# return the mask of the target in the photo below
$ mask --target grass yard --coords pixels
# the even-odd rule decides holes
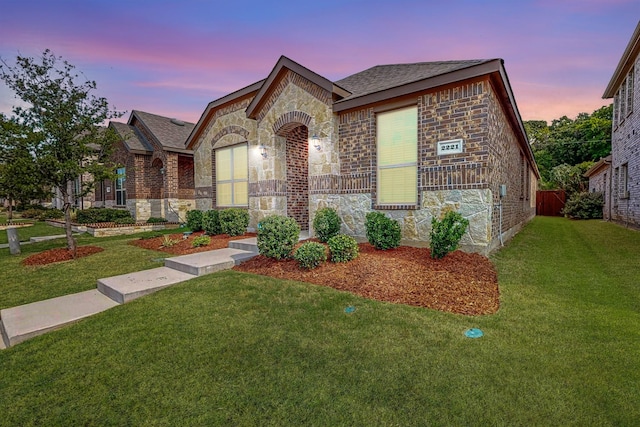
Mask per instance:
[[[42,221],[37,221],[32,226],[17,227],[19,239],[22,243],[28,241],[32,237],[46,236],[57,235],[61,235],[65,234],[64,228],[51,226]],[[4,244],[8,243],[8,239],[6,230],[0,230],[0,244]]]
[[[328,288],[229,271],[201,277],[113,309],[56,332],[41,336],[0,352],[0,425],[513,425],[637,425],[640,415],[640,306],[639,233],[598,221],[574,222],[565,219],[538,217],[494,258],[499,272],[502,306],[495,316],[470,317],[367,300]],[[144,259],[154,252],[108,258],[123,248],[122,240],[106,240],[102,271],[109,271],[125,260]],[[479,339],[467,339],[462,332],[471,327],[481,328],[486,335]],[[0,295],[21,292],[17,289],[6,290],[7,280],[0,281]],[[80,273],[80,269],[68,275],[56,270],[54,281]],[[351,304],[357,309],[349,315],[343,310]],[[10,264],[1,264],[2,272],[11,271]],[[5,263],[5,253],[0,253],[0,263]]]

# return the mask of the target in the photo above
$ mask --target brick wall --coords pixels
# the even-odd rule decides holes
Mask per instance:
[[[611,212],[611,219],[616,222],[640,228],[640,58],[636,57],[635,62],[633,105],[633,110],[624,117],[620,117],[619,123],[613,123],[612,143],[611,186],[613,191],[610,192]],[[627,165],[628,181],[627,179],[628,197],[621,195],[620,170],[623,165]]]
[[[308,128],[305,126],[299,126],[289,131],[286,137],[286,154],[287,176],[286,184],[287,198],[287,215],[295,219],[303,230],[309,230],[309,195],[308,162]]]

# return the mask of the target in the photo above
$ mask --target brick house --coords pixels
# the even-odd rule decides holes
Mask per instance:
[[[327,206],[334,207],[342,219],[342,232],[364,238],[365,214],[376,209],[400,221],[404,244],[428,244],[432,217],[438,217],[447,210],[455,208],[470,220],[470,228],[462,242],[465,249],[486,253],[514,234],[535,215],[535,192],[539,175],[503,64],[501,59],[385,65],[374,67],[334,82],[283,56],[265,79],[209,103],[186,143],[186,148],[194,151],[196,208],[202,210],[235,206],[248,208],[253,228],[268,214],[284,214],[296,219],[302,230],[309,230],[316,209]],[[507,188],[504,197],[500,197],[500,187]]]
[[[611,220],[636,227],[640,227],[640,111],[633,106],[638,104],[638,73],[636,67],[640,68],[640,22],[639,22],[621,58],[603,95],[604,99],[613,99],[611,176],[611,190],[609,194],[611,206]]]
[[[612,156],[610,155],[601,159],[585,172],[584,176],[589,179],[588,192],[602,192],[604,201],[603,210],[603,219],[609,220],[611,216],[611,168]]]
[[[119,178],[114,181],[106,181],[96,185],[94,207],[119,207],[128,209],[137,221],[146,220],[150,217],[161,217],[173,221],[185,221],[186,211],[195,208],[193,165],[193,152],[184,148],[186,139],[193,129],[195,124],[135,110],[131,114],[127,123],[113,121],[109,124],[122,138],[114,150],[115,161],[122,165],[118,170]]]

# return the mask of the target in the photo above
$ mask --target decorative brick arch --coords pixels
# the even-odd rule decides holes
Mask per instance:
[[[230,134],[237,134],[243,137],[245,140],[248,139],[249,131],[242,127],[233,125],[232,126],[228,126],[220,130],[212,139],[212,147],[214,147],[219,140],[223,137]]]
[[[291,111],[284,114],[279,118],[275,122],[272,127],[274,134],[281,136],[285,136],[292,130],[301,125],[308,127],[311,123],[312,117],[306,113],[301,111]]]

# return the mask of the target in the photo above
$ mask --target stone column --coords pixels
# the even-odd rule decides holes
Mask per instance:
[[[18,238],[17,228],[13,227],[10,227],[6,229],[8,240],[10,252],[13,255],[17,255],[21,253],[19,237]]]

